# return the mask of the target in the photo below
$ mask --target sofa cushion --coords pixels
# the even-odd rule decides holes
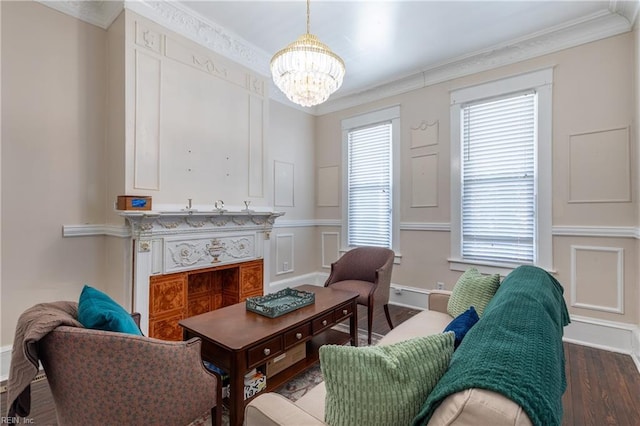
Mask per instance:
[[[483,389],[472,388],[455,393],[447,397],[436,410],[427,424],[429,426],[448,426],[452,425],[461,426],[490,425],[495,426],[532,426],[531,421],[521,406],[499,393]]]
[[[473,306],[470,307],[470,308],[452,320],[447,326],[444,330],[444,332],[451,331],[455,332],[455,348],[457,348],[462,341],[467,332],[478,322],[479,318]]]
[[[409,424],[417,414],[424,401],[446,370],[453,352],[454,334],[450,332],[424,337],[418,337],[394,344],[368,347],[359,347],[332,345],[320,346],[320,361],[326,388],[325,411],[325,422],[332,426],[345,425],[366,425],[371,426]]]
[[[94,329],[109,331],[121,332],[138,335],[143,335],[131,316],[125,309],[106,294],[92,287],[85,285],[80,295],[78,307],[78,320],[84,327]]]
[[[378,342],[378,346],[391,344],[407,340],[411,338],[428,336],[441,333],[444,328],[451,322],[452,317],[445,313],[434,311],[426,310],[420,312],[402,323],[395,326],[393,330],[387,334]]]
[[[452,317],[456,317],[466,311],[470,306],[474,306],[479,317],[481,317],[485,308],[496,292],[500,284],[500,278],[499,274],[487,276],[483,276],[474,268],[470,268],[459,278],[453,290],[447,306],[447,311]]]

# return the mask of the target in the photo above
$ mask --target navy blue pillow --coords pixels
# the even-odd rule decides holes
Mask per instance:
[[[457,348],[462,341],[464,337],[474,324],[478,322],[479,316],[472,305],[469,309],[459,315],[450,322],[447,326],[443,332],[452,331],[455,333],[455,337],[454,348]]]
[[[143,335],[131,316],[125,309],[106,294],[92,287],[85,285],[80,295],[78,309],[78,321],[86,328],[120,332],[138,335]]]

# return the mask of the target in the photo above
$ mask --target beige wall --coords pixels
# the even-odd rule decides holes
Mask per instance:
[[[449,223],[450,219],[450,138],[449,107],[451,90],[547,67],[554,67],[553,104],[553,225],[565,227],[637,227],[637,207],[631,198],[633,190],[629,184],[637,181],[635,159],[621,154],[609,160],[615,166],[609,170],[594,169],[584,180],[576,180],[578,166],[569,167],[570,146],[574,146],[574,157],[578,153],[607,151],[612,141],[631,149],[631,154],[635,156],[636,134],[633,127],[636,111],[634,91],[628,89],[634,85],[634,52],[637,48],[633,32],[463,78],[452,80],[379,101],[319,117],[317,121],[317,138],[316,159],[317,167],[338,165],[342,170],[340,124],[342,119],[390,105],[401,105],[402,181],[401,204],[401,244],[402,264],[394,266],[393,283],[423,289],[432,289],[439,280],[451,288],[459,274],[450,272],[448,262],[450,243],[448,232],[406,230],[408,223],[431,224]],[[554,263],[558,278],[564,284],[567,301],[571,301],[573,283],[578,303],[606,307],[617,306],[618,292],[624,291],[623,314],[593,309],[570,307],[572,314],[630,323],[638,323],[638,298],[637,245],[633,238],[554,237]],[[438,153],[437,182],[421,182],[438,188],[438,207],[411,208],[411,157]],[[598,188],[605,193],[620,190],[613,184],[621,179],[628,179],[628,200],[620,202],[571,202],[569,190],[576,194]],[[439,143],[432,146],[410,149],[410,129],[425,121],[431,123],[437,120],[439,124]],[[600,253],[607,272],[599,275],[608,281],[603,282],[593,279],[594,265],[587,262],[594,253]],[[317,207],[317,218],[340,220],[340,207]],[[576,145],[576,134],[597,132],[598,137],[595,145]],[[571,269],[573,264],[581,265],[575,280],[572,284]],[[624,266],[619,271],[617,260],[621,256]],[[629,135],[620,143],[620,133]],[[623,129],[615,133],[611,129]]]
[[[11,345],[17,318],[22,311],[38,302],[56,300],[76,300],[84,283],[103,288],[106,264],[104,239],[100,237],[76,238],[62,238],[62,224],[99,224],[104,222],[105,200],[104,164],[103,160],[105,119],[106,39],[104,31],[36,3],[26,2],[2,2],[2,158],[2,255],[1,296],[2,312],[1,345]]]

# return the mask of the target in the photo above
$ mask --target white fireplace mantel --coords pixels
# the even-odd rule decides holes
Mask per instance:
[[[222,232],[238,230],[252,230],[269,233],[272,229],[276,218],[284,215],[283,212],[268,212],[245,210],[234,212],[223,210],[204,212],[192,210],[173,212],[135,211],[121,211],[120,215],[125,217],[131,227],[132,238],[137,239],[170,235],[215,232]]]
[[[213,210],[208,212],[189,210],[172,212],[138,211],[119,211],[120,216],[125,217],[131,229],[131,237],[134,243],[132,257],[133,279],[133,309],[141,314],[141,328],[144,333],[148,333],[149,308],[149,285],[151,276],[208,268],[216,266],[264,258],[264,283],[268,282],[269,270],[269,240],[275,219],[285,214],[281,212],[244,210],[240,211]]]

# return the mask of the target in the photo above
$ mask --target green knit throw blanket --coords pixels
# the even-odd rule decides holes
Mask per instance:
[[[560,425],[562,421],[562,396],[566,388],[565,361],[562,341],[563,329],[570,321],[563,295],[563,289],[556,279],[540,268],[529,266],[520,266],[506,277],[493,298],[488,304],[480,321],[471,328],[454,354],[448,369],[427,399],[414,421],[414,426],[425,425],[441,402],[451,394],[471,388],[481,388],[497,392],[511,399],[523,408],[534,425]]]

